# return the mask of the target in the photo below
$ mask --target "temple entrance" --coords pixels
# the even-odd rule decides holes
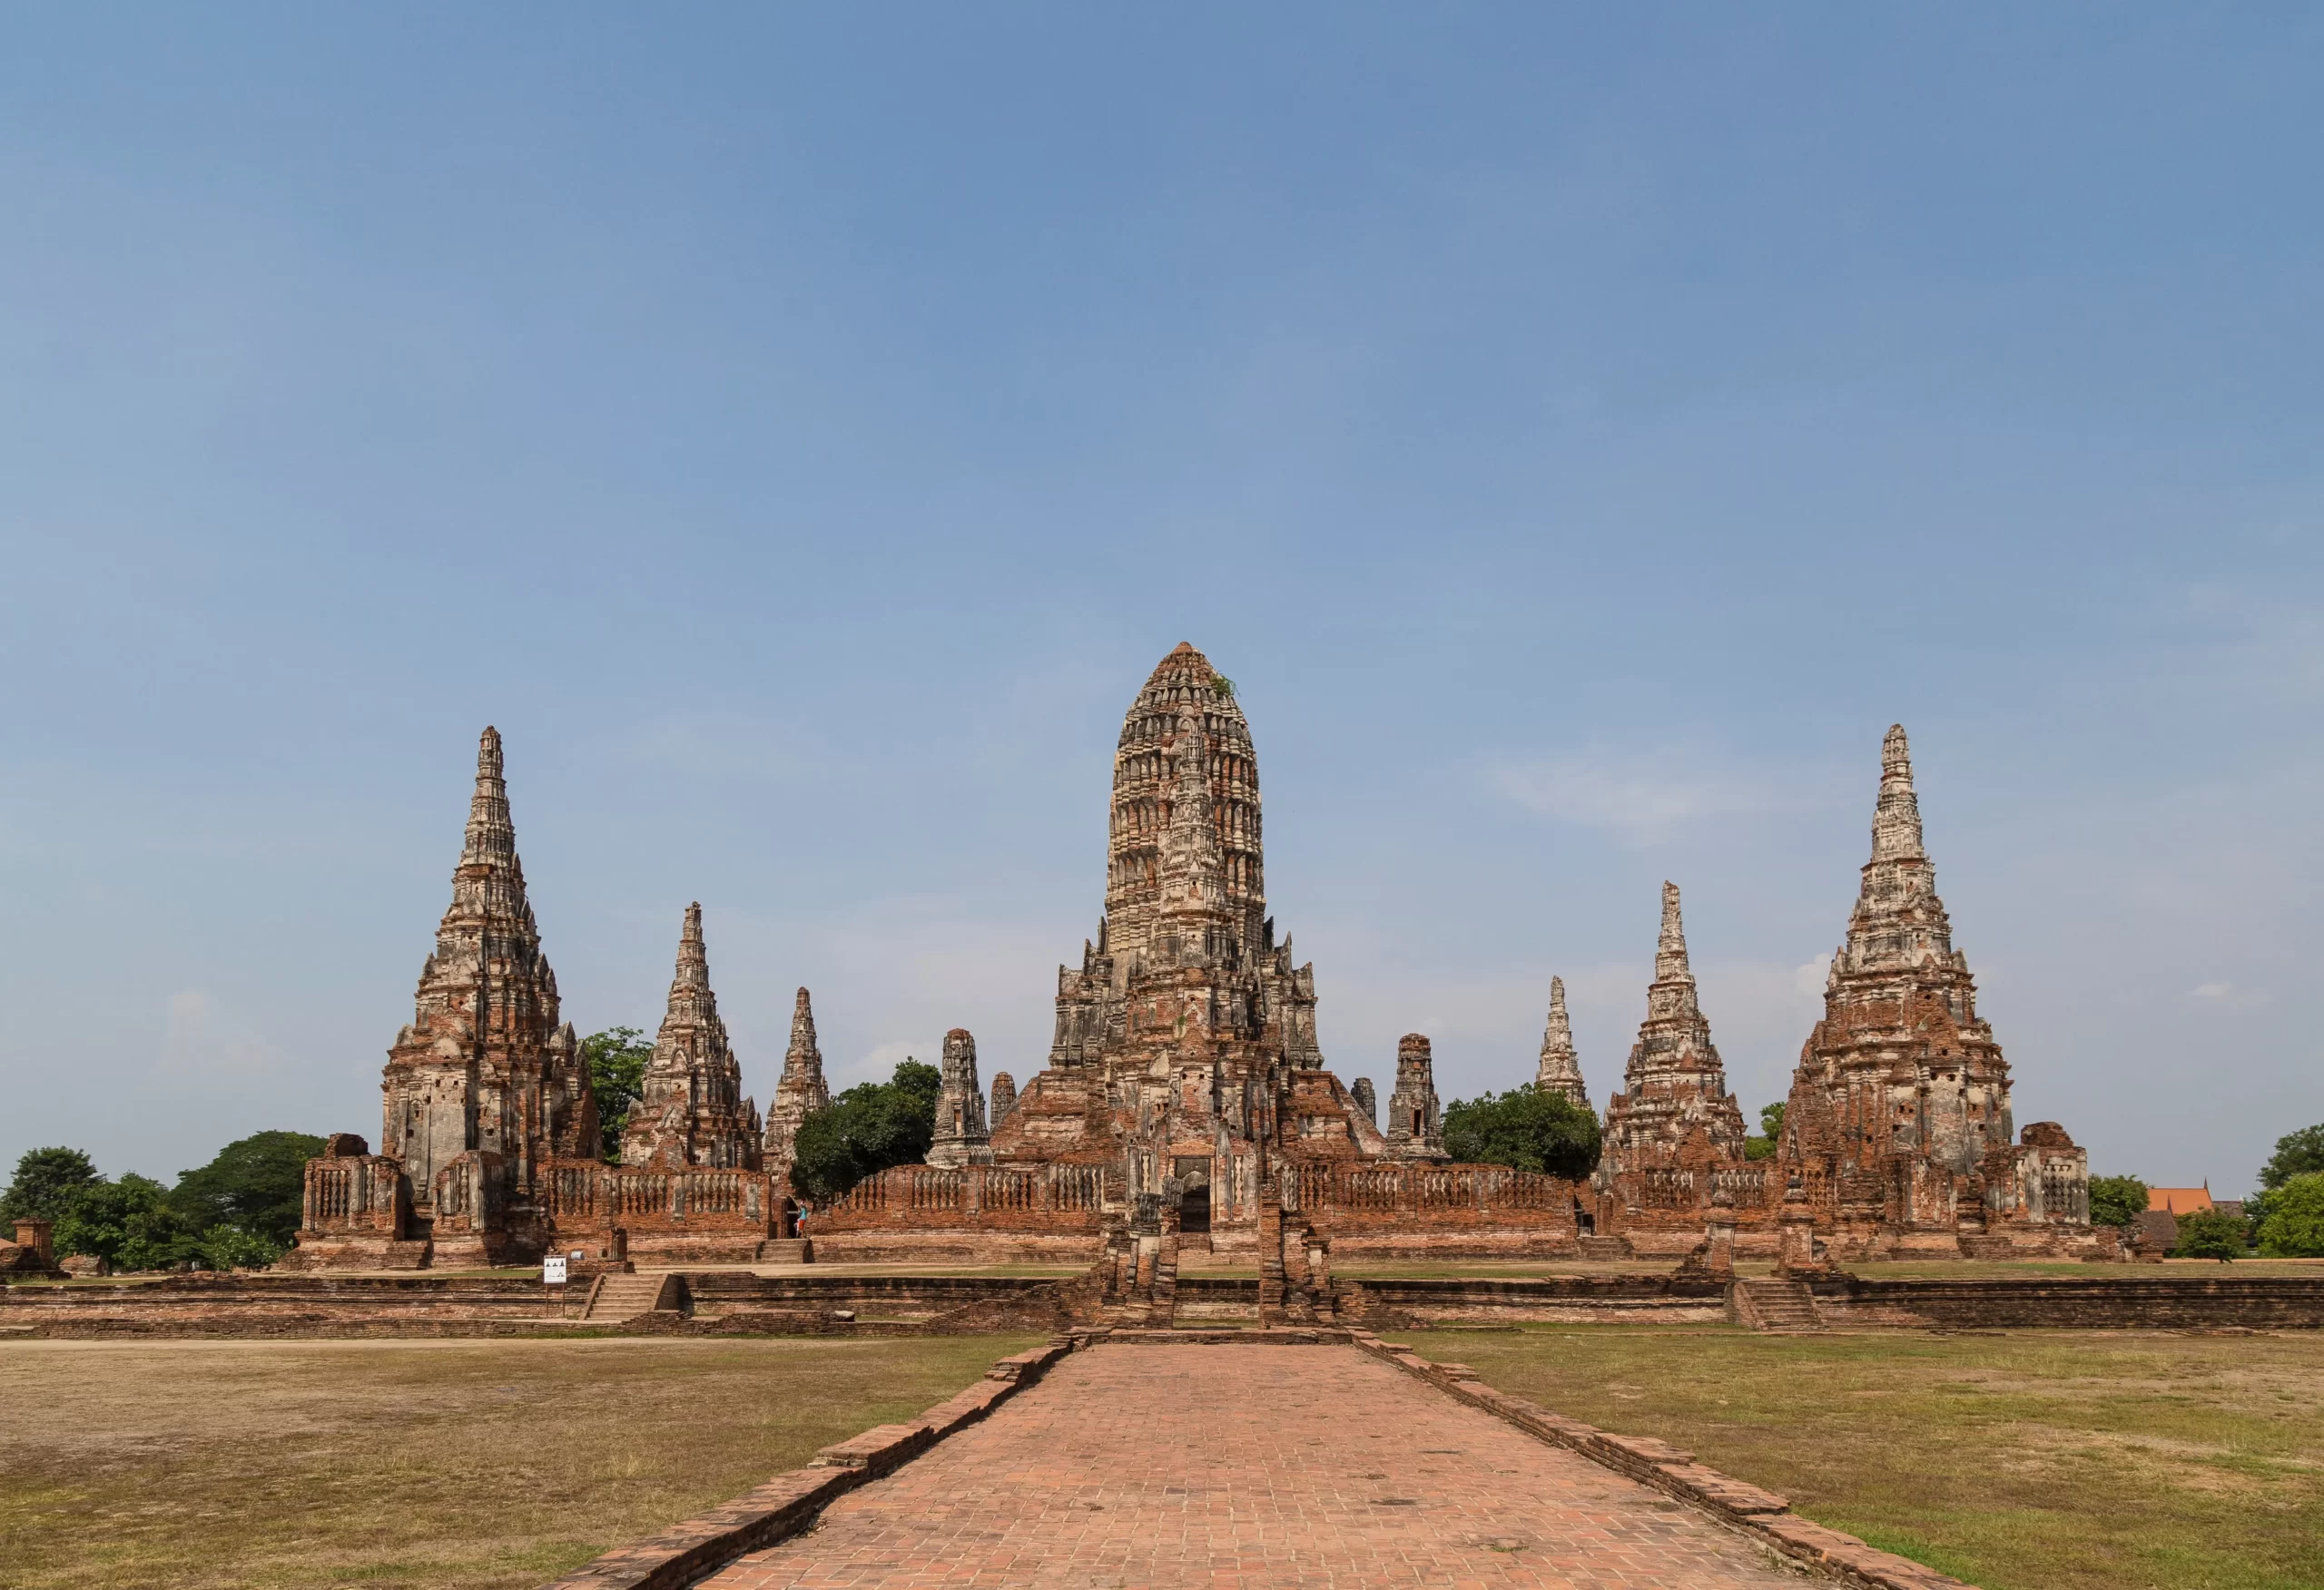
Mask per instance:
[[[1179,1231],[1183,1236],[1199,1235],[1206,1239],[1211,1230],[1209,1174],[1211,1163],[1210,1156],[1177,1156],[1174,1163],[1174,1173],[1183,1185],[1179,1214]]]

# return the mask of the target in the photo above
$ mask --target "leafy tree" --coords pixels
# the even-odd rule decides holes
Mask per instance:
[[[642,1029],[618,1026],[585,1037],[581,1048],[601,1125],[601,1154],[606,1163],[619,1164],[621,1137],[634,1105],[641,1099],[645,1070],[653,1052],[653,1044],[642,1041]]]
[[[2268,1212],[2258,1232],[2260,1253],[2268,1257],[2324,1257],[2324,1172],[2293,1174],[2270,1192]]]
[[[1786,1110],[1786,1102],[1778,1101],[1761,1107],[1762,1131],[1760,1134],[1747,1136],[1745,1140],[1746,1159],[1751,1161],[1762,1161],[1773,1158],[1777,1153]]]
[[[844,1194],[859,1182],[891,1166],[921,1162],[933,1138],[936,1108],[942,1087],[939,1068],[909,1058],[896,1065],[891,1082],[862,1084],[841,1093],[828,1108],[807,1118],[797,1131],[791,1179],[793,1190],[803,1198],[824,1204]]]
[[[2298,1175],[2324,1173],[2324,1124],[2317,1124],[2289,1134],[2277,1141],[2274,1154],[2258,1174],[2261,1187],[2272,1192]]]
[[[64,1146],[28,1150],[19,1158],[14,1179],[4,1195],[0,1193],[0,1238],[7,1235],[15,1221],[27,1219],[62,1220],[81,1191],[102,1183],[103,1179],[86,1153]]]
[[[2149,1188],[2139,1177],[2122,1176],[2092,1177],[2089,1183],[2090,1219],[2093,1225],[2124,1227],[2131,1225],[2149,1206]]]
[[[81,1189],[57,1224],[54,1239],[61,1252],[101,1257],[117,1270],[164,1269],[202,1256],[198,1234],[171,1205],[168,1190],[155,1180],[127,1172],[115,1182],[100,1182]]]
[[[2247,1251],[2249,1239],[2249,1223],[2243,1219],[2213,1207],[2195,1212],[2178,1219],[2178,1238],[2174,1251],[2183,1257],[2211,1257],[2226,1263]]]
[[[1475,1100],[1454,1101],[1443,1113],[1443,1134],[1446,1150],[1460,1163],[1504,1164],[1521,1171],[1552,1174],[1579,1182],[1596,1168],[1600,1149],[1599,1123],[1594,1114],[1557,1092],[1521,1086],[1502,1094],[1487,1092]]]
[[[289,1131],[266,1131],[231,1143],[206,1166],[183,1172],[169,1197],[172,1209],[192,1230],[208,1234],[215,1228],[232,1228],[272,1250],[258,1263],[269,1262],[289,1246],[302,1220],[305,1163],[323,1153],[324,1138]]]

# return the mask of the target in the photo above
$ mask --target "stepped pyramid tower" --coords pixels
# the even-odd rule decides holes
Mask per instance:
[[[1590,1105],[1571,1029],[1561,977],[1553,977],[1545,1033],[1539,1056],[1536,1088],[1559,1093],[1586,1110]]]
[[[741,1094],[741,1076],[709,978],[700,904],[686,908],[665,1014],[644,1075],[642,1094],[623,1136],[623,1163],[665,1170],[761,1168],[760,1124],[754,1102]]]
[[[2027,1127],[2025,1144],[2014,1147],[2009,1069],[1988,1024],[1976,1014],[1974,985],[1965,956],[1953,947],[1948,914],[1935,888],[1904,728],[1894,724],[1885,735],[1871,849],[1846,935],[1827,972],[1825,1014],[1805,1044],[1787,1104],[1777,1155],[1787,1174],[1800,1178],[1821,1226],[1838,1232],[1852,1251],[1915,1245],[1916,1235],[1931,1234],[1935,1251],[1953,1251],[1955,1233],[1982,1234],[1988,1224],[2087,1225],[2087,1159],[2053,1123]]]
[[[1314,968],[1295,963],[1288,937],[1278,941],[1265,907],[1258,774],[1249,727],[1231,685],[1196,648],[1182,643],[1160,662],[1127,711],[1114,762],[1104,915],[1078,967],[1059,967],[1054,1038],[1045,1068],[1027,1082],[1006,1117],[994,1122],[990,1145],[996,1163],[1085,1163],[1120,1176],[1125,1197],[1185,1198],[1188,1232],[1210,1220],[1255,1225],[1265,1153],[1315,1159],[1378,1157],[1386,1141],[1327,1070],[1316,1044]]]
[[[1699,1234],[1699,1210],[1709,1206],[1717,1173],[1743,1165],[1746,1128],[1737,1102],[1727,1090],[1723,1068],[1699,1004],[1689,961],[1677,885],[1665,881],[1655,977],[1648,992],[1648,1012],[1626,1066],[1624,1089],[1610,1099],[1605,1118],[1603,1157],[1595,1179],[1602,1202],[1620,1209],[1625,1224],[1651,1223],[1659,1211]]]
[[[483,1241],[487,1228],[519,1227],[549,1161],[598,1156],[598,1121],[573,1028],[561,1021],[556,977],[543,952],[515,842],[498,732],[487,726],[480,739],[475,791],[449,904],[419,980],[413,1019],[396,1035],[383,1075],[382,1154],[399,1160],[410,1184],[416,1231],[433,1235],[438,1255],[497,1257],[497,1244]]]
[[[809,990],[803,986],[796,991],[790,1038],[782,1075],[766,1118],[763,1148],[765,1168],[773,1177],[779,1197],[790,1194],[789,1173],[793,1161],[795,1134],[804,1120],[830,1106],[831,1095],[823,1073]]]

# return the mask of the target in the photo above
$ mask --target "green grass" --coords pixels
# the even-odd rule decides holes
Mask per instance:
[[[0,1342],[0,1581],[15,1590],[111,1590],[114,1586],[304,1587],[354,1584],[390,1590],[527,1590],[810,1460],[819,1448],[938,1403],[1034,1338],[1016,1336],[852,1341],[777,1340],[541,1340],[477,1341]]]
[[[1397,1332],[1427,1357],[1468,1362],[1491,1383],[1614,1431],[1659,1437],[1695,1451],[1707,1464],[1788,1496],[1799,1514],[1992,1590],[2312,1590],[2324,1585],[2324,1333],[2241,1337],[2039,1331],[1935,1337],[1905,1333],[1780,1337],[1719,1329],[1541,1326],[1499,1331]]]

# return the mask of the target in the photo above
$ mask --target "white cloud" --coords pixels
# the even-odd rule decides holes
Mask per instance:
[[[1501,794],[1519,805],[1556,820],[1612,830],[1631,846],[1657,843],[1699,819],[1717,815],[1761,813],[1823,807],[1837,797],[1839,787],[1834,776],[1820,770],[1750,767],[1706,749],[1678,746],[1631,751],[1599,747],[1574,753],[1505,763],[1492,769],[1490,780]]]
[[[2213,1000],[2221,1000],[2230,996],[2234,991],[2234,986],[2230,982],[2219,981],[2203,983],[2191,990],[2192,996]]]

